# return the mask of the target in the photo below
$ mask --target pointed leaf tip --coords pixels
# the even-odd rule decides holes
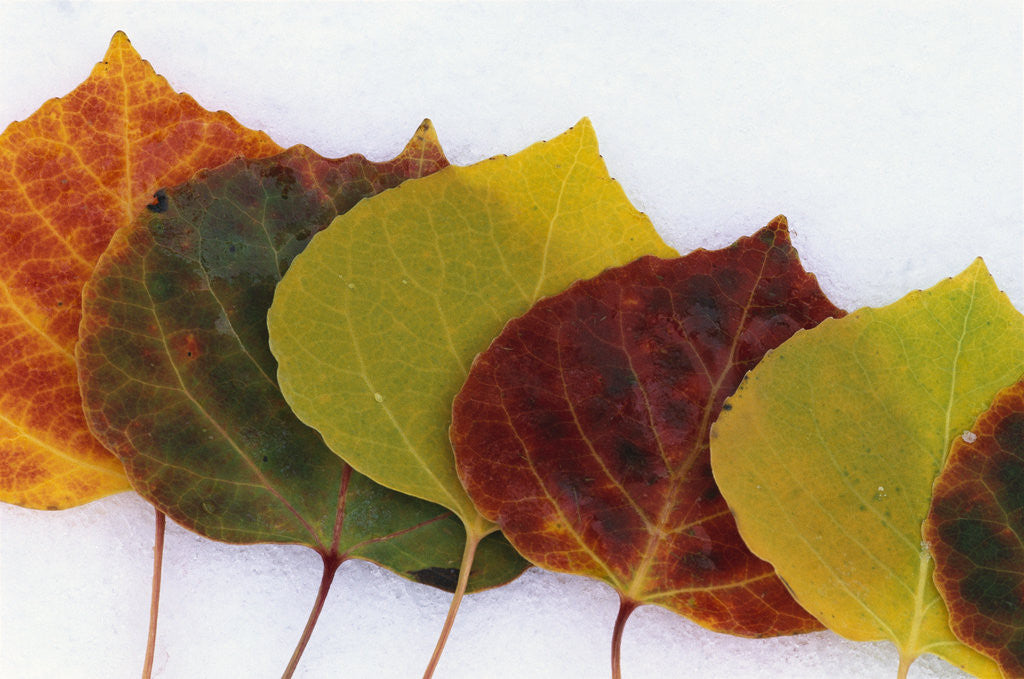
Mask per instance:
[[[107,50],[102,61],[106,62],[111,61],[114,56],[128,52],[138,57],[139,56],[128,37],[124,31],[118,30],[112,36]]]
[[[983,276],[987,276],[991,277],[991,274],[986,265],[982,257],[978,255],[965,270],[964,272],[971,272],[980,277]]]
[[[597,146],[597,141],[596,132],[591,121],[588,117],[584,116],[570,130],[577,130],[581,137],[588,142],[596,146]]]
[[[405,147],[400,155],[412,158],[430,155],[443,166],[447,165],[448,161],[443,151],[433,123],[429,118],[425,118],[421,123],[412,137]]]
[[[776,245],[791,245],[791,241],[787,218],[782,215],[778,215],[767,224],[766,226],[759,230],[755,236],[763,239],[768,243]]]
[[[416,137],[417,138],[436,143],[439,141],[436,132],[436,130],[430,118],[424,118],[418,129]]]
[[[539,142],[540,144],[551,143],[561,140],[578,139],[580,148],[591,147],[598,149],[598,142],[595,131],[591,122],[588,117],[583,117],[575,124],[563,132],[548,140]]]

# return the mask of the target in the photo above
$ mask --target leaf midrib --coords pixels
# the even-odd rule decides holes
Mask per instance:
[[[943,447],[940,451],[936,473],[941,472],[952,443],[951,424],[956,397],[957,379],[960,359],[963,352],[964,341],[968,333],[969,323],[977,297],[978,273],[972,279],[968,306],[964,313],[950,372],[949,395],[947,401],[942,437],[939,442]],[[930,576],[934,566],[931,559],[921,555],[918,568],[918,582],[915,594],[915,612],[907,643],[908,651],[920,653],[919,637],[926,613],[933,606],[939,598],[938,590],[932,586],[931,597],[926,603],[925,598],[927,588],[926,583],[932,582]],[[932,500],[929,495],[929,505]]]
[[[681,465],[670,473],[671,485],[649,538],[641,563],[633,575],[628,595],[636,600],[644,590],[644,585],[659,547],[665,535],[668,522],[678,503],[678,497],[683,485],[682,480],[689,474],[706,443],[705,438],[709,433],[713,407],[723,383],[733,366],[737,347],[769,258],[769,253],[777,246],[775,240],[765,251],[758,273],[751,286],[739,323],[730,343],[728,356],[719,375],[712,381],[703,411],[697,439]],[[651,429],[654,433],[662,459],[667,461],[646,388],[640,382],[640,388],[643,395]],[[631,371],[636,374],[632,362],[632,357],[627,350],[626,355]],[[620,335],[624,336],[623,320],[620,314]]]

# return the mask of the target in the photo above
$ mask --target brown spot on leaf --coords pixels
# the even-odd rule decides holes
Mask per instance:
[[[418,582],[441,589],[448,592],[454,592],[457,585],[459,574],[459,569],[453,568],[432,567],[408,572],[408,576],[412,579]]]

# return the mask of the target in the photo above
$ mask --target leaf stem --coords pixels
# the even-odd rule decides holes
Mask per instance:
[[[155,529],[153,569],[151,593],[150,615],[148,635],[144,665],[142,672],[142,679],[151,679],[154,661],[162,572],[162,560],[164,548],[164,539],[166,523],[166,515],[158,510],[155,511]]]
[[[325,602],[338,568],[345,559],[335,554],[321,555],[323,562],[323,572],[321,581],[314,604],[300,639],[283,674],[281,679],[290,679],[294,673],[301,657],[307,645]]]
[[[897,679],[906,679],[908,674],[909,668],[916,658],[916,656],[911,656],[901,651],[899,655],[899,664],[897,674]]]
[[[612,675],[612,679],[621,679],[621,644],[624,627],[627,620],[633,611],[639,606],[638,602],[631,600],[620,594],[620,604],[617,616],[614,625],[611,653]]]
[[[423,676],[423,679],[431,679],[439,661],[452,627],[463,596],[467,588],[470,572],[478,545],[487,533],[473,530],[467,526],[467,538],[459,570],[459,577],[450,607],[432,656]]]

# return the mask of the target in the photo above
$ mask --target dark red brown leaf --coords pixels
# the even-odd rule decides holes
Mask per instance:
[[[935,562],[934,581],[948,608],[951,629],[961,641],[996,660],[1005,677],[1024,677],[1024,383],[1023,379],[998,394],[990,409],[983,414],[970,431],[955,439],[947,463],[935,483],[930,514],[925,523],[924,534]]]
[[[484,516],[497,522],[515,547],[531,561],[548,569],[584,574],[605,580],[619,592],[625,604],[654,603],[674,610],[711,629],[753,637],[819,630],[820,625],[793,600],[771,566],[752,555],[741,541],[733,518],[711,475],[708,446],[709,429],[726,399],[763,355],[799,330],[844,313],[828,302],[813,276],[805,272],[789,239],[786,220],[781,216],[759,232],[717,252],[700,250],[674,260],[646,257],[583,282],[535,305],[527,314],[509,323],[490,348],[476,359],[466,385],[455,400],[451,434],[461,478]]]

